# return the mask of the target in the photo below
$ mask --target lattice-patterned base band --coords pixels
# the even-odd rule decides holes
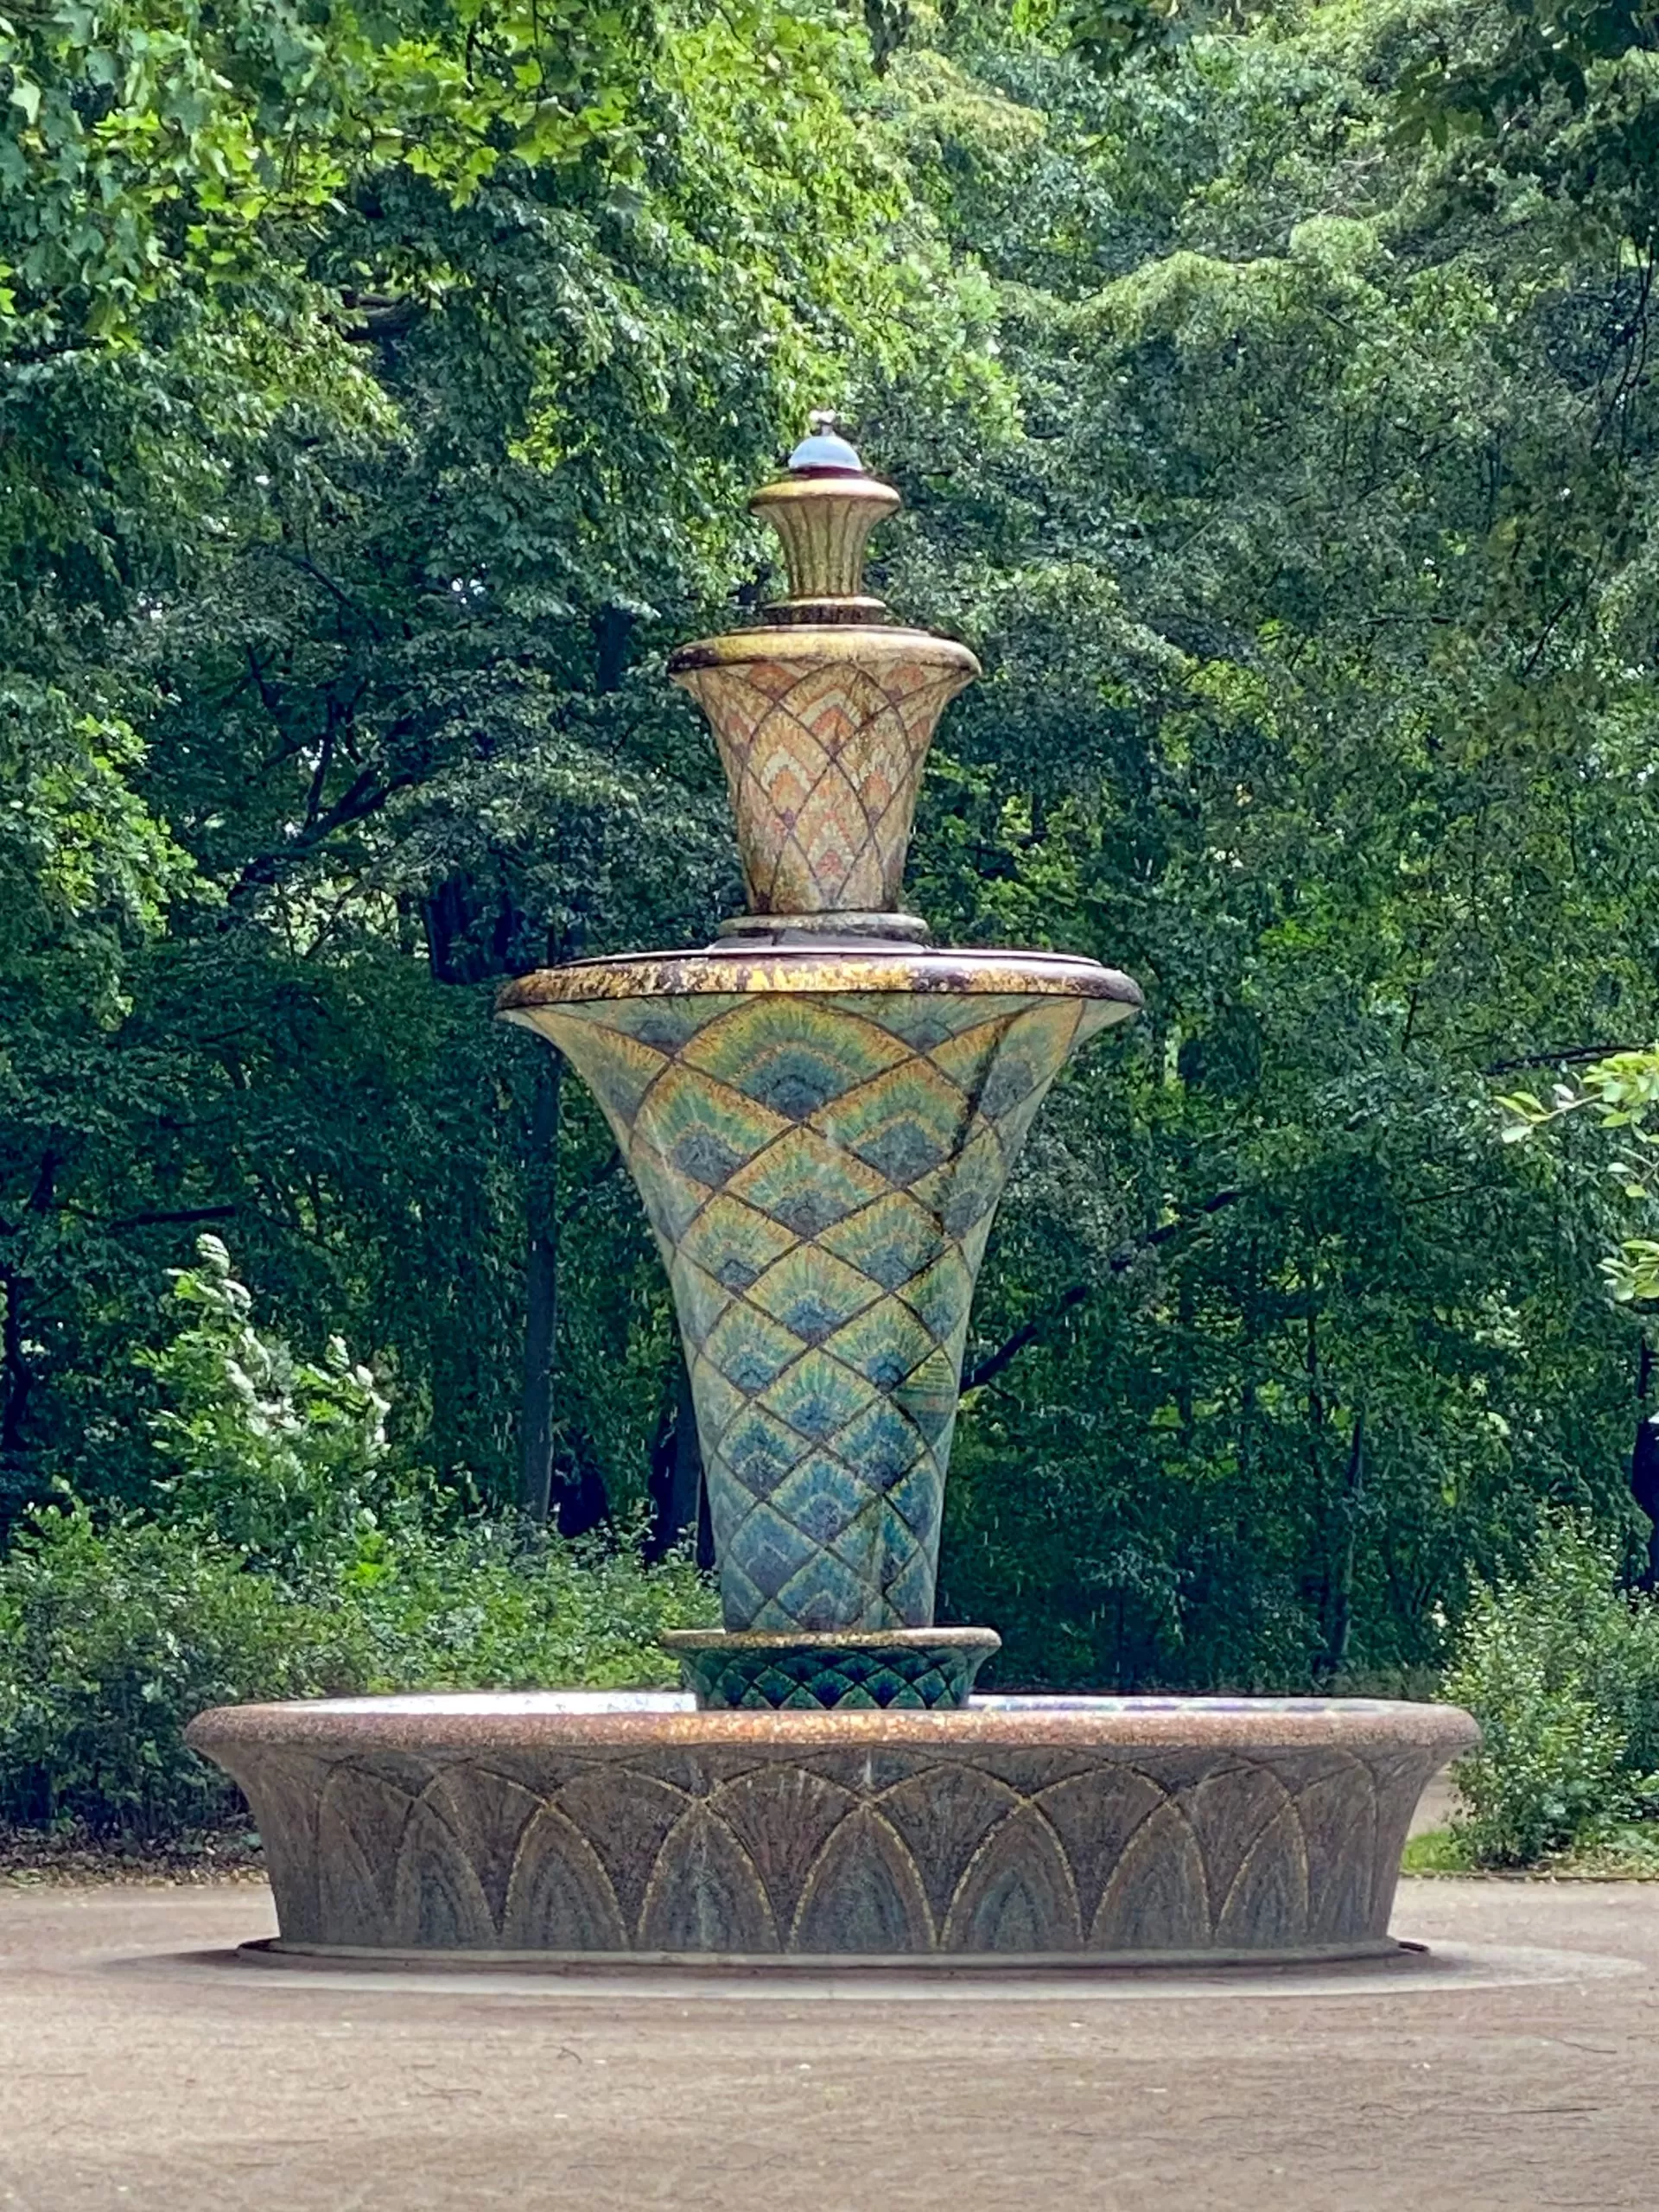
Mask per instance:
[[[668,1632],[663,1643],[679,1661],[686,1685],[703,1709],[798,1710],[956,1708],[965,1705],[980,1667],[1000,1648],[1001,1638],[989,1629],[965,1628],[826,1636],[810,1640],[779,1635],[687,1630]]]

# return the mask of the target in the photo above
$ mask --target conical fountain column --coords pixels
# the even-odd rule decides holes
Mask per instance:
[[[978,671],[960,643],[892,624],[861,585],[868,530],[899,504],[842,439],[818,434],[796,449],[787,478],[755,496],[783,541],[791,588],[760,626],[683,648],[670,667],[711,720],[731,792],[750,906],[705,951],[585,962],[521,979],[502,994],[501,1008],[563,1050],[598,1099],[643,1198],[670,1275],[690,1373],[709,1490],[726,1634],[676,1640],[697,1693],[713,1703],[959,1703],[995,1638],[990,1630],[935,1630],[933,1605],[943,1498],[972,1294],[996,1206],[1033,1116],[1072,1051],[1141,1003],[1130,980],[1091,961],[1039,954],[931,950],[924,925],[899,911],[904,863],[923,765],[942,708]]]

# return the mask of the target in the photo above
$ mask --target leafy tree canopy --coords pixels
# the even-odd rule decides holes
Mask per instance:
[[[1503,1145],[1496,1101],[1656,1037],[1654,192],[1650,13],[1387,0],[1234,12],[784,5],[232,7],[12,10],[0,256],[8,264],[0,500],[0,1236],[5,1478],[19,1500],[61,1471],[92,1493],[146,1496],[164,1273],[213,1226],[298,1343],[342,1336],[396,1374],[393,1453],[504,1497],[519,1480],[524,1313],[535,1311],[559,1492],[623,1510],[676,1463],[681,1396],[664,1285],[601,1124],[543,1052],[489,1020],[500,975],[582,951],[699,941],[738,895],[727,811],[706,734],[661,676],[667,648],[753,603],[767,563],[742,504],[817,403],[839,404],[908,499],[880,550],[892,603],[973,642],[987,677],[953,709],[929,778],[912,886],[942,936],[1091,950],[1141,976],[1148,1016],[1074,1072],[1040,1122],[987,1265],[950,1499],[944,1580],[954,1614],[997,1622],[1015,1672],[1065,1681],[1294,1683],[1433,1664],[1474,1568],[1519,1561],[1542,1501],[1620,1516],[1639,1323],[1605,1298],[1597,1264],[1630,1224],[1589,1148]]]

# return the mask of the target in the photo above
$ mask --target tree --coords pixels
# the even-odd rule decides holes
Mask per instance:
[[[742,505],[814,403],[840,403],[908,503],[879,550],[890,602],[970,640],[987,675],[952,710],[925,791],[911,888],[942,937],[1093,950],[1141,976],[1149,1012],[1055,1093],[1006,1206],[978,1306],[944,1564],[951,1611],[1002,1628],[1012,1672],[1058,1681],[1281,1685],[1420,1672],[1438,1661],[1471,1573],[1517,1566],[1543,1503],[1618,1513],[1640,1332],[1597,1270],[1626,1220],[1591,1147],[1505,1147],[1492,1099],[1655,1037],[1654,527],[1646,16],[1562,17],[1583,84],[1560,75],[1518,5],[1077,14],[680,5],[558,17],[544,54],[515,10],[318,11],[284,79],[266,8],[179,18],[213,87],[188,115],[145,86],[99,119],[88,32],[55,29],[78,152],[130,200],[140,283],[99,235],[14,286],[3,538],[14,723],[0,825],[6,1068],[0,1155],[9,1477],[19,1496],[67,1465],[86,1489],[137,1496],[149,1478],[142,1341],[163,1270],[216,1224],[294,1341],[342,1335],[396,1375],[395,1454],[579,1511],[689,1497],[678,1357],[661,1271],[600,1121],[544,1052],[490,1020],[500,975],[579,953],[702,941],[739,895],[725,804],[707,734],[661,677],[670,645],[744,616],[766,578]],[[202,192],[219,134],[245,149],[246,190]]]
[[[234,1222],[238,1250],[296,1335],[344,1327],[403,1368],[407,1448],[506,1487],[520,1412],[505,1358],[523,1328],[526,1146],[561,1141],[570,1214],[557,1249],[586,1295],[566,1300],[561,1390],[532,1357],[526,1383],[571,1486],[638,1487],[659,1405],[672,1396],[665,1295],[636,1218],[583,1187],[606,1173],[609,1142],[585,1105],[549,1116],[545,1054],[491,1023],[493,985],[514,969],[626,940],[706,938],[736,878],[716,769],[689,709],[657,680],[661,650],[760,567],[741,496],[816,399],[836,396],[855,359],[949,382],[966,343],[956,283],[897,159],[860,117],[870,67],[856,27],[766,5],[733,11],[694,6],[643,16],[465,10],[465,53],[448,10],[410,10],[371,36],[347,10],[329,16],[274,90],[262,73],[270,12],[186,21],[260,176],[299,131],[290,173],[197,222],[209,124],[171,124],[170,93],[129,74],[130,130],[86,159],[162,146],[137,203],[155,282],[122,290],[105,322],[79,305],[92,277],[64,276],[53,312],[82,318],[25,454],[40,508],[97,475],[54,573],[40,521],[19,525],[16,592],[60,681],[117,696],[132,731],[119,798],[175,862],[142,929],[126,927],[102,1018],[80,1006],[84,972],[17,1020],[4,1184],[29,1238],[12,1247],[13,1471],[26,1488],[89,1432],[99,1483],[132,1486],[131,1409],[110,1396],[144,1286],[203,1220]],[[539,21],[550,92],[525,98],[524,42]],[[594,28],[569,82],[553,64],[584,22]],[[544,1337],[555,1246],[536,1238]]]

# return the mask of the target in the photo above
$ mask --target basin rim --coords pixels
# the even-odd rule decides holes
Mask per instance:
[[[1440,1753],[1442,1762],[1474,1747],[1480,1735],[1472,1717],[1453,1706],[1387,1700],[977,1697],[961,1709],[698,1710],[690,1696],[677,1693],[543,1691],[415,1694],[220,1707],[201,1713],[187,1729],[187,1741],[197,1751],[279,1749],[342,1756],[416,1748],[465,1754],[507,1746],[623,1752],[661,1746],[801,1752],[885,1748],[949,1756],[997,1748],[1049,1746],[1062,1750],[1172,1748],[1232,1750],[1244,1756],[1274,1750],[1352,1749],[1390,1744]]]

